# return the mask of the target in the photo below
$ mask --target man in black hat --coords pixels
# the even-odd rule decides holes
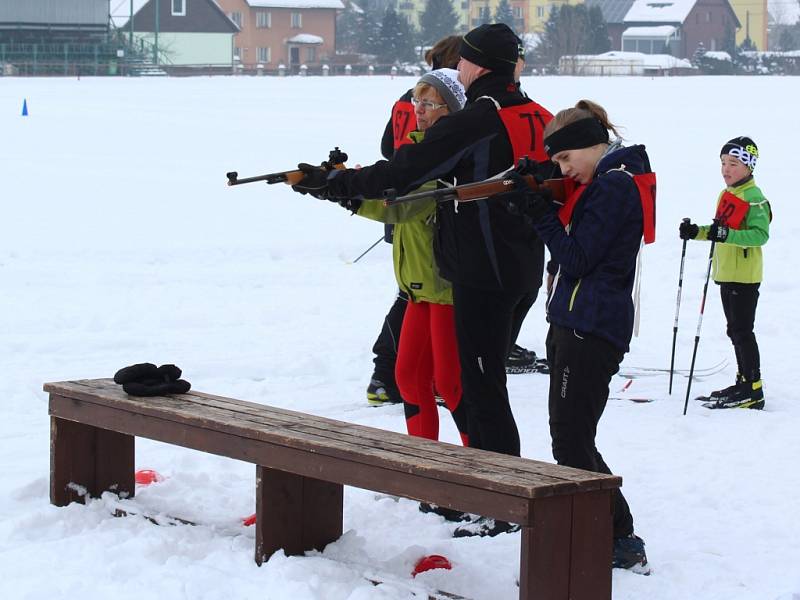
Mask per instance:
[[[520,452],[519,435],[509,402],[506,386],[505,362],[512,333],[512,315],[523,298],[541,286],[545,249],[530,225],[508,211],[503,201],[487,199],[464,204],[445,202],[438,206],[434,247],[439,273],[453,284],[454,308],[462,376],[463,400],[468,411],[470,446],[517,456]],[[517,36],[504,24],[484,24],[464,35],[460,49],[459,78],[466,90],[467,104],[463,110],[443,117],[427,131],[423,142],[399,147],[392,158],[360,169],[329,172],[304,164],[300,166],[307,176],[293,189],[322,198],[379,197],[390,187],[403,194],[434,178],[459,184],[482,181],[513,167],[524,155],[536,161],[547,161],[542,142],[543,127],[553,117],[547,110],[520,94],[513,79],[519,53]],[[506,523],[483,522],[471,534],[493,534],[514,529]]]

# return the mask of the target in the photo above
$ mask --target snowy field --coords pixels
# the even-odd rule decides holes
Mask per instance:
[[[134,504],[144,510],[199,521],[201,526],[156,527],[139,517],[112,518],[112,497],[56,509],[48,501],[49,425],[43,382],[109,376],[133,362],[176,363],[195,389],[403,432],[402,407],[369,408],[364,397],[372,365],[370,349],[395,290],[389,245],[381,244],[357,264],[347,264],[381,235],[381,226],[277,185],[225,186],[225,172],[236,169],[243,177],[321,161],[335,144],[350,154],[350,164],[374,162],[391,104],[414,80],[374,78],[0,79],[0,394],[3,410],[0,426],[0,597],[18,599],[295,599],[344,600],[426,598],[426,590],[441,589],[475,599],[507,600],[517,596],[519,534],[489,539],[452,539],[452,525],[417,510],[416,504],[350,488],[345,491],[345,535],[319,555],[287,558],[280,551],[259,569],[253,562],[254,532],[239,521],[254,511],[254,466],[146,440],[137,440],[137,468],[157,469],[167,480],[138,490]],[[679,377],[673,397],[666,397],[667,376],[638,378],[626,394],[658,396],[652,404],[610,401],[600,425],[598,445],[610,467],[619,474],[654,571],[650,577],[614,571],[614,600],[798,600],[800,596],[800,468],[800,404],[797,397],[798,306],[796,173],[798,78],[525,78],[524,90],[554,112],[586,96],[602,103],[630,141],[646,144],[658,177],[658,242],[645,251],[642,326],[623,365],[668,367],[680,254],[677,225],[682,216],[709,223],[721,182],[718,154],[722,143],[736,135],[751,135],[762,151],[756,178],[775,210],[757,321],[767,401],[765,411],[707,411],[694,403],[682,417],[686,379]],[[545,377],[538,374],[509,376],[509,387],[526,457],[551,461]],[[711,286],[697,362],[701,369],[728,358],[727,369],[692,386],[705,393],[732,382],[735,371],[716,286]],[[676,366],[689,367],[709,246],[689,243]],[[546,327],[541,300],[532,308],[519,342],[542,354]],[[410,578],[411,568],[419,556],[444,553],[455,566]],[[457,443],[455,426],[442,412],[442,440]],[[391,582],[374,588],[361,575],[379,572]],[[26,97],[30,116],[19,116]],[[612,393],[625,383],[616,377]]]

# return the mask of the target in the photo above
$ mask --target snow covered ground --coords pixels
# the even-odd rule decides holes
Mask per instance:
[[[137,441],[137,468],[156,468],[167,480],[137,491],[136,507],[197,521],[203,526],[157,527],[138,517],[111,518],[112,497],[57,509],[48,503],[49,425],[43,381],[111,376],[120,367],[138,362],[177,363],[196,389],[404,432],[401,407],[368,408],[364,392],[371,370],[371,346],[394,292],[389,245],[381,244],[356,265],[346,264],[378,238],[382,228],[332,205],[294,194],[286,185],[225,187],[225,172],[236,168],[243,177],[321,161],[335,144],[350,154],[350,164],[373,162],[391,104],[413,80],[376,78],[0,79],[0,395],[3,413],[0,422],[0,595],[5,598],[313,599],[342,600],[423,598],[423,591],[437,588],[479,599],[515,599],[520,536],[454,540],[449,523],[418,512],[415,503],[348,488],[345,495],[345,536],[319,555],[299,558],[276,554],[260,569],[252,561],[254,533],[239,522],[255,510],[253,466],[145,440]],[[734,135],[750,134],[762,150],[756,176],[775,212],[757,321],[767,399],[765,411],[708,411],[693,404],[682,417],[685,378],[667,399],[665,376],[637,379],[626,394],[659,396],[650,405],[611,400],[600,425],[598,444],[610,466],[624,478],[624,489],[654,570],[650,578],[614,571],[614,599],[797,600],[800,596],[800,520],[797,515],[800,406],[797,397],[797,238],[795,195],[797,78],[526,78],[526,92],[555,112],[586,96],[606,106],[629,140],[646,144],[659,179],[658,241],[645,252],[642,330],[624,364],[668,367],[680,251],[676,230],[681,216],[708,222],[720,187],[718,151]],[[517,374],[508,380],[525,456],[550,461],[545,376]],[[676,364],[689,367],[709,246],[689,244]],[[699,368],[732,358],[716,287],[711,287],[698,358]],[[536,303],[525,324],[519,342],[542,353],[546,327],[541,301]],[[411,566],[422,554],[448,555],[455,567],[410,578]],[[692,386],[698,394],[732,382],[735,366]],[[394,581],[375,588],[360,576],[370,568]],[[442,439],[457,443],[456,429],[442,412]],[[19,116],[24,97],[31,115]]]

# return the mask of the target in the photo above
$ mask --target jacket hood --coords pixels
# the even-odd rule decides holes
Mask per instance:
[[[604,173],[611,170],[620,168],[624,166],[625,170],[634,174],[641,174],[651,172],[651,169],[648,156],[644,145],[636,145],[628,147],[622,146],[617,139],[609,147],[609,149],[599,162],[596,170],[596,174]]]

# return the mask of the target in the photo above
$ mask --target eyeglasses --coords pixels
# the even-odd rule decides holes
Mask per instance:
[[[427,111],[434,110],[447,107],[446,103],[441,104],[432,102],[428,100],[421,100],[415,97],[411,97],[411,101],[414,106],[420,106]]]

